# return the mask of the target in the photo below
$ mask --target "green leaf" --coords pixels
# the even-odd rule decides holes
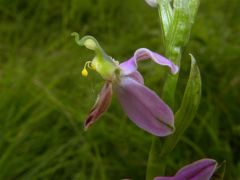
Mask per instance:
[[[173,8],[172,19],[171,23],[168,23],[168,28],[169,30],[165,37],[165,42],[164,42],[166,50],[166,56],[178,65],[180,65],[181,53],[181,49],[186,45],[189,40],[192,25],[194,22],[195,16],[199,6],[199,0],[174,0],[173,4]]]
[[[172,8],[169,0],[158,0],[159,6],[159,16],[161,20],[162,32],[163,30],[162,36],[164,37],[165,55],[168,59],[172,60],[174,63],[180,67],[181,61],[182,52],[182,48],[186,45],[189,40],[192,25],[194,22],[195,16],[199,6],[199,0],[174,0],[173,3],[173,8]],[[169,106],[173,108],[174,106],[175,92],[176,86],[178,79],[178,75],[173,76],[168,74],[166,82],[163,89],[163,95],[162,97]]]
[[[173,15],[173,11],[170,3],[169,0],[158,0],[159,8],[158,7],[159,12],[159,16],[161,20],[161,24],[164,37],[166,37],[167,33],[168,33],[170,24],[172,23]]]
[[[163,145],[161,153],[161,157],[168,153],[171,152],[179,141],[183,134],[186,129],[188,128],[192,121],[195,115],[198,108],[201,96],[201,81],[200,72],[193,56],[191,54],[191,68],[189,78],[179,110],[176,112],[175,117],[175,123],[176,129],[175,133],[167,138],[166,139]]]

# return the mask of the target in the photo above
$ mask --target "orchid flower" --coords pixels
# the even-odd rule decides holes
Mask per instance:
[[[78,45],[84,46],[89,49],[95,52],[95,56],[92,61],[87,61],[82,71],[83,77],[88,75],[87,67],[98,72],[106,82],[101,91],[96,101],[96,102],[85,121],[85,130],[96,121],[108,108],[111,102],[112,92],[116,93],[118,99],[124,110],[128,116],[137,126],[154,135],[159,136],[166,136],[174,132],[174,116],[172,110],[157,95],[157,94],[144,85],[144,81],[142,76],[137,70],[137,63],[142,60],[151,59],[157,64],[169,67],[172,73],[175,74],[178,72],[179,68],[169,60],[162,56],[145,48],[140,48],[135,52],[133,57],[121,64],[106,54],[94,37],[90,36],[85,36],[80,39],[78,33],[72,33]]]
[[[215,160],[211,159],[202,159],[185,166],[178,171],[175,176],[169,177],[155,177],[154,180],[208,180],[212,177],[214,172],[215,172],[217,167],[217,163]]]

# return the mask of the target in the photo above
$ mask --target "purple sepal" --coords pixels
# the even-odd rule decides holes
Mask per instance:
[[[96,122],[96,121],[108,108],[111,102],[112,96],[112,83],[110,82],[106,82],[103,87],[101,91],[98,96],[98,97],[93,107],[89,113],[88,116],[85,121],[84,125],[84,129],[87,130],[89,126]]]
[[[178,171],[175,176],[171,177],[155,177],[154,180],[209,180],[212,176],[214,172],[215,172],[217,167],[217,163],[215,160],[211,159],[202,159],[185,166]]]
[[[124,110],[127,114],[130,119],[138,126],[148,132],[154,135],[159,136],[166,136],[174,132],[174,118],[172,110],[159,98],[157,94],[142,84],[129,77],[122,77],[119,83],[114,86],[114,90],[115,90],[118,98]]]
[[[120,67],[123,71],[123,75],[128,75],[132,73],[137,70],[137,62],[142,60],[151,59],[156,63],[160,65],[167,66],[171,69],[171,73],[174,74],[176,74],[179,70],[178,66],[176,65],[166,58],[157,53],[153,52],[148,49],[144,48],[139,48],[141,49],[136,50],[133,57],[132,57],[128,60],[120,64]]]

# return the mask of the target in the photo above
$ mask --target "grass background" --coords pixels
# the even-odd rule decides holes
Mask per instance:
[[[103,83],[100,77],[92,71],[87,79],[80,76],[81,70],[86,60],[91,60],[93,55],[87,50],[76,45],[70,34],[74,31],[79,32],[81,36],[88,34],[94,35],[102,45],[108,54],[119,60],[123,60],[129,58],[137,48],[146,47],[159,52],[163,52],[159,23],[156,10],[147,6],[143,0],[119,1],[97,0],[44,0],[40,1],[36,0],[0,0],[0,179],[119,179],[128,177],[134,179],[144,179],[147,159],[151,143],[151,136],[131,123],[123,112],[115,98],[108,112],[87,132],[83,131],[83,122]],[[180,101],[186,82],[190,60],[187,54],[191,52],[196,58],[201,70],[203,85],[203,93],[201,103],[196,117],[179,144],[167,159],[168,168],[167,173],[172,176],[182,166],[200,158],[207,157],[213,158],[219,161],[227,160],[226,179],[239,179],[240,165],[240,114],[239,110],[240,104],[240,17],[238,0],[227,1],[223,0],[214,1],[202,0],[189,43],[184,51],[182,70],[176,98]],[[141,70],[145,77],[146,84],[160,94],[163,81],[162,67],[155,67],[153,63],[143,63]]]

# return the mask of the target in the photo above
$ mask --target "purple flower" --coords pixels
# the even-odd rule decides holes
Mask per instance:
[[[87,61],[82,72],[83,77],[88,75],[86,66],[97,71],[106,81],[106,82],[99,95],[94,106],[87,117],[84,125],[86,129],[96,121],[108,108],[111,102],[112,90],[113,89],[124,110],[128,116],[137,126],[154,135],[159,136],[166,136],[174,132],[174,116],[172,111],[157,95],[157,94],[144,85],[144,81],[142,76],[137,70],[137,63],[142,60],[151,59],[157,64],[169,67],[172,74],[176,74],[179,68],[169,60],[162,56],[145,48],[141,48],[137,50],[132,58],[120,64],[115,60],[106,54],[93,36],[86,36],[80,39],[77,33],[73,33],[73,34],[78,45],[83,45],[89,49],[95,51],[96,55],[92,61]]]
[[[208,180],[212,177],[214,172],[215,172],[217,167],[217,163],[215,160],[211,159],[202,159],[185,166],[178,171],[175,176],[169,177],[155,177],[154,180]]]

